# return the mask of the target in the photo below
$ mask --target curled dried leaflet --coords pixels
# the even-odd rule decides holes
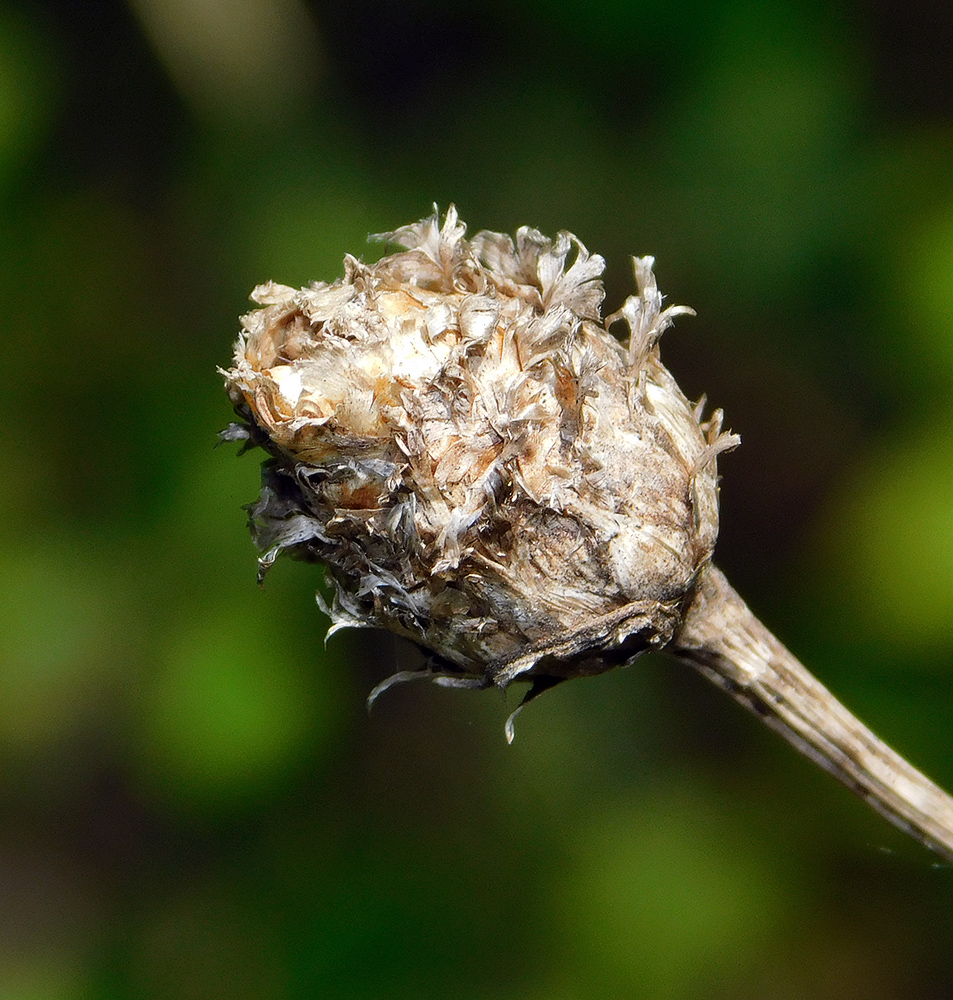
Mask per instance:
[[[437,214],[378,238],[405,248],[369,266],[347,255],[344,278],[297,290],[270,282],[257,288],[225,381],[241,421],[223,434],[226,439],[247,439],[269,451],[260,499],[249,509],[262,574],[282,552],[326,564],[333,587],[332,630],[349,626],[383,627],[409,638],[434,654],[426,671],[396,675],[379,687],[420,675],[454,687],[505,686],[519,678],[532,683],[524,701],[565,678],[597,673],[658,647],[688,660],[889,818],[947,856],[953,858],[953,801],[870,734],[758,623],[710,561],[718,531],[717,456],[739,441],[721,430],[722,416],[690,404],[659,359],[658,338],[686,307],[663,308],[649,257],[633,260],[637,290],[617,313],[601,320],[603,260],[566,232],[551,240],[524,226],[515,237],[484,231],[468,240],[452,206],[441,227]],[[612,325],[628,328],[626,345],[608,331]]]

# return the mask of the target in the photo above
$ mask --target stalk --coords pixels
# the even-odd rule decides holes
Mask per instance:
[[[669,650],[725,691],[892,823],[949,861],[953,861],[953,799],[874,734],[827,690],[760,622],[718,569],[711,565],[702,570],[695,595]]]

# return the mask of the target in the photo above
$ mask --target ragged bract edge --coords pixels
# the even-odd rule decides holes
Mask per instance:
[[[604,325],[601,318],[603,259],[565,231],[552,240],[528,226],[511,236],[483,231],[470,240],[452,205],[441,225],[437,214],[379,237],[404,248],[369,265],[347,255],[343,279],[295,290],[269,281],[252,294],[260,308],[247,315],[226,380],[233,403],[273,455],[263,474],[262,497],[249,513],[264,572],[283,551],[327,564],[336,593],[327,611],[335,629],[359,625],[384,626],[435,652],[439,665],[429,675],[476,685],[595,671],[610,639],[591,624],[621,613],[631,618],[619,647],[627,655],[665,644],[680,603],[712,551],[717,533],[717,455],[738,442],[722,431],[720,411],[707,420],[686,399],[658,357],[658,337],[687,307],[664,307],[649,257],[633,259],[637,290]],[[616,341],[606,326],[621,319],[630,327],[627,347]]]

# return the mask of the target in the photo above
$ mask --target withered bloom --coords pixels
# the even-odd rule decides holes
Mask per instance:
[[[633,260],[637,293],[603,321],[603,260],[566,232],[552,240],[525,226],[515,237],[483,231],[468,240],[452,206],[441,227],[437,215],[377,238],[405,248],[369,266],[347,255],[344,278],[297,290],[270,282],[257,288],[225,380],[241,419],[223,437],[249,439],[269,450],[260,500],[249,510],[262,574],[282,551],[327,565],[333,585],[332,626],[385,627],[420,644],[435,657],[423,674],[448,685],[480,687],[530,680],[529,697],[562,679],[599,672],[657,647],[685,657],[892,820],[949,856],[953,855],[953,803],[847,713],[754,618],[710,561],[718,532],[717,455],[739,442],[723,430],[720,410],[705,420],[701,404],[691,405],[659,359],[658,337],[686,307],[663,308],[649,257]]]

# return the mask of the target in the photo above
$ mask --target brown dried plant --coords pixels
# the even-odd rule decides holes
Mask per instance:
[[[266,448],[261,497],[249,510],[261,576],[282,552],[326,565],[333,588],[332,627],[383,627],[408,638],[433,654],[425,670],[398,673],[372,691],[371,701],[391,683],[425,675],[444,685],[481,688],[530,681],[525,701],[566,678],[598,673],[656,648],[688,661],[898,826],[953,860],[953,801],[864,727],[760,624],[711,561],[718,530],[717,456],[740,442],[722,429],[722,414],[689,402],[659,358],[658,337],[687,307],[663,308],[650,257],[633,260],[637,293],[603,321],[603,260],[566,231],[552,240],[525,226],[515,237],[481,231],[469,241],[452,205],[441,225],[437,214],[377,238],[404,248],[370,265],[347,255],[343,279],[296,290],[269,281],[251,295],[260,308],[247,315],[225,383],[241,421],[222,434]],[[609,332],[614,324],[628,328],[625,344]],[[505,728],[512,740],[514,712]]]

